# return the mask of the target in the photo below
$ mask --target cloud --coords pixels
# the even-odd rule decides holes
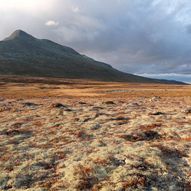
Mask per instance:
[[[30,12],[30,14],[35,13],[37,11],[41,11],[41,14],[45,11],[51,10],[50,9],[53,2],[53,0],[48,0],[45,2],[44,0],[40,0],[36,1],[31,0],[25,1],[27,0],[7,0],[5,1],[1,0],[0,3],[0,10],[3,11],[13,11],[26,12]]]
[[[74,7],[72,7],[72,11],[75,13],[79,12],[80,10],[78,6]]]
[[[53,26],[58,26],[59,24],[59,22],[52,20],[50,20],[46,22],[45,25],[50,27]]]
[[[21,4],[26,0],[7,0],[5,1],[0,1],[0,7],[1,15],[0,19],[1,27],[0,36],[2,39],[14,30],[20,28],[40,38],[47,38],[67,46],[70,46],[82,53],[102,61],[106,62],[123,71],[134,73],[168,73],[191,74],[191,2],[188,0],[173,0],[169,1],[159,0],[101,0],[92,0],[88,1],[80,0],[41,0],[35,1],[31,0],[27,0],[27,3]],[[54,17],[54,21],[49,19]],[[43,21],[47,21],[45,25]]]

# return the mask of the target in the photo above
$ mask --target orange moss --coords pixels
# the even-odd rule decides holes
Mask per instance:
[[[157,123],[155,124],[145,125],[141,125],[139,128],[142,130],[149,130],[157,128],[162,126],[162,125],[160,122],[159,124]]]
[[[93,160],[94,163],[98,165],[106,166],[109,162],[108,160],[100,158],[97,158]]]
[[[126,189],[130,187],[141,186],[145,186],[146,182],[146,178],[143,176],[141,177],[130,177],[132,178],[128,181],[126,181],[122,182],[122,185],[124,189]]]

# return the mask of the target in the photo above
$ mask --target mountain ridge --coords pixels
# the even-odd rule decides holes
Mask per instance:
[[[108,64],[101,62],[95,60],[79,53],[70,47],[64,46],[47,39],[38,39],[27,33],[21,30],[17,30],[11,34],[11,35],[0,42],[0,75],[19,75],[23,76],[40,77],[58,77],[78,79],[86,79],[104,81],[111,81],[132,82],[155,83],[182,83],[180,82],[164,80],[152,79],[131,74],[119,71]]]

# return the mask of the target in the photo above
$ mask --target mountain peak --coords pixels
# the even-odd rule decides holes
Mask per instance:
[[[3,40],[5,41],[17,39],[33,39],[35,38],[31,35],[21,30],[17,30],[15,31],[8,37]]]

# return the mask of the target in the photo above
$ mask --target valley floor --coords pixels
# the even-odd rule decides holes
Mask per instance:
[[[19,190],[38,191],[82,190],[121,191],[151,190],[170,191],[191,191],[191,86],[130,84],[74,81],[67,80],[64,84],[60,82],[52,85],[44,82],[16,83],[4,82],[0,83],[0,190],[6,190],[15,191]]]

